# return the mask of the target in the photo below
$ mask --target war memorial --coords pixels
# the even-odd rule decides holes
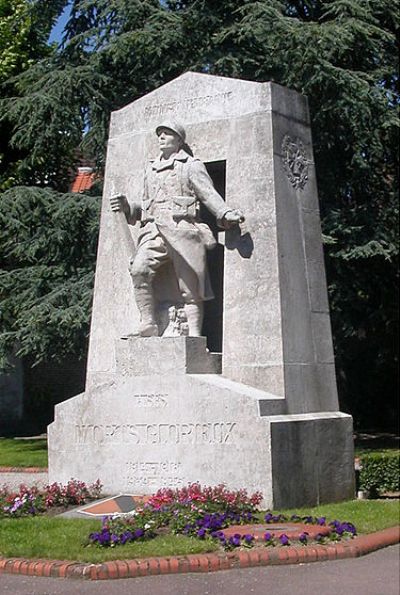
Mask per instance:
[[[66,483],[72,476],[90,484],[100,477],[106,494],[150,494],[163,487],[180,487],[192,482],[262,491],[265,507],[291,507],[350,499],[354,496],[352,418],[339,411],[321,235],[318,198],[307,99],[274,83],[258,83],[188,72],[112,114],[108,148],[85,392],[56,406],[55,420],[49,427],[49,481]]]

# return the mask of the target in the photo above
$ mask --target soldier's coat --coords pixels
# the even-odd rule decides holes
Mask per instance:
[[[140,216],[141,228],[138,239],[138,249],[132,264],[132,274],[153,274],[170,260],[173,265],[181,299],[185,303],[207,300],[214,298],[210,283],[206,263],[206,250],[215,246],[216,242],[209,227],[199,221],[199,200],[220,222],[229,209],[214,187],[211,179],[203,163],[182,149],[168,160],[156,159],[146,170],[143,196],[141,204],[132,205],[129,223],[134,223]]]

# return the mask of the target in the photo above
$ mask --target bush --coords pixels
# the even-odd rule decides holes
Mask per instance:
[[[384,451],[361,454],[360,457],[361,468],[360,475],[360,490],[368,490],[373,493],[394,492],[400,491],[400,479],[399,475],[400,459],[400,451]]]

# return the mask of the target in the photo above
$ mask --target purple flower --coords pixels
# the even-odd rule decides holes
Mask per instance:
[[[342,524],[342,526],[346,532],[351,533],[353,536],[357,534],[356,528],[352,523],[346,522]]]
[[[139,528],[134,531],[133,535],[135,539],[139,539],[139,538],[143,537],[145,532],[144,529],[140,528]]]
[[[126,536],[127,540],[131,541],[132,539],[133,541],[134,537],[133,533],[129,530],[128,530],[126,531],[125,531],[124,535]]]
[[[233,546],[233,547],[237,547],[240,546],[241,542],[241,537],[239,534],[235,534],[229,538],[229,544]]]
[[[281,544],[281,545],[286,546],[290,544],[289,539],[287,535],[286,534],[282,534],[279,536],[279,540]]]
[[[268,523],[272,522],[273,518],[274,518],[272,514],[273,513],[268,512],[265,516],[264,519],[266,523]]]
[[[264,535],[264,541],[268,542],[272,541],[273,536],[272,535],[270,532],[266,532]]]
[[[307,541],[309,534],[308,532],[302,532],[299,537],[299,541],[304,544],[307,544]]]
[[[89,539],[95,542],[99,540],[100,535],[99,532],[94,532],[89,535]]]
[[[99,535],[98,541],[100,545],[109,545],[111,540],[111,536],[108,530],[104,530],[104,528]]]
[[[247,534],[243,536],[243,539],[247,545],[250,545],[254,540],[255,539],[253,535],[249,534]]]
[[[318,517],[320,518],[316,518],[316,524],[321,525],[319,526],[324,526],[326,523],[326,517]]]
[[[317,542],[321,542],[324,538],[324,536],[320,533],[318,533],[315,537],[315,539]]]
[[[197,532],[197,537],[201,539],[205,539],[204,538],[206,534],[206,530],[204,528],[200,528]]]
[[[355,526],[353,525],[350,526],[348,530],[353,536],[357,535],[357,531]]]

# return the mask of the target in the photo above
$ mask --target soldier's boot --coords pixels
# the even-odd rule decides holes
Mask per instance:
[[[195,303],[185,304],[185,312],[186,312],[189,329],[189,336],[201,336],[204,312],[204,306],[203,302],[199,302]]]
[[[140,313],[141,321],[137,331],[135,334],[143,337],[158,336],[158,326],[155,320],[154,311],[154,302],[151,287],[144,284],[140,286],[135,286],[135,300]]]

